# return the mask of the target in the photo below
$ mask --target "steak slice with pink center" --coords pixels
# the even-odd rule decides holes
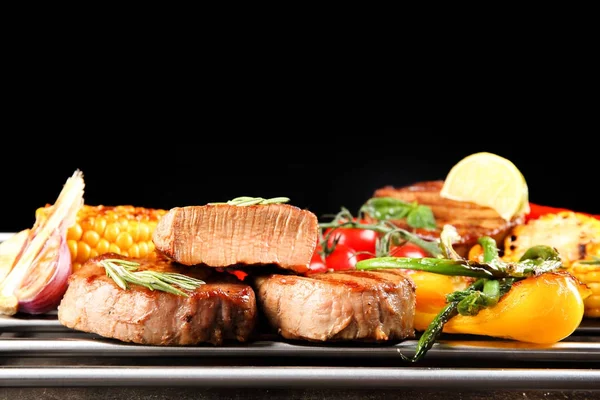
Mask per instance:
[[[396,270],[361,271],[351,270],[301,276],[274,274],[255,278],[258,307],[272,327],[285,338],[320,342],[327,341],[354,341],[377,342],[406,339],[415,337],[414,322],[416,295],[414,282],[400,271]]]
[[[247,266],[274,264],[279,267],[301,273],[306,272],[318,241],[319,229],[317,217],[311,212],[288,204],[276,204],[241,206],[220,204],[216,205],[176,207],[172,209],[160,219],[153,233],[153,240],[156,250],[172,260],[185,265],[195,265],[202,264],[208,267]]]
[[[66,327],[128,342],[152,345],[192,345],[204,342],[219,345],[228,340],[244,342],[249,340],[257,323],[255,293],[248,284],[237,282],[233,277],[204,268],[178,266],[163,258],[142,260],[127,258],[114,254],[105,254],[90,260],[70,276],[68,288],[58,308],[58,321]],[[139,285],[130,284],[127,290],[119,288],[98,262],[107,258],[121,258],[141,263],[137,269],[180,273],[204,280],[205,284],[190,292],[188,297],[157,290],[151,290]]]

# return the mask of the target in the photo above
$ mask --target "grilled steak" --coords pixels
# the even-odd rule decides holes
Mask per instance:
[[[516,218],[510,221],[506,221],[492,208],[480,206],[470,202],[464,202],[447,199],[440,196],[440,192],[443,186],[443,180],[419,182],[409,186],[398,188],[388,186],[375,190],[373,197],[391,197],[410,202],[416,202],[430,207],[436,220],[437,229],[433,230],[411,228],[407,225],[405,220],[392,221],[396,226],[411,231],[428,240],[438,239],[443,226],[447,224],[452,225],[456,228],[461,237],[460,241],[454,245],[454,249],[463,257],[467,255],[469,250],[481,236],[489,236],[495,239],[499,247],[511,228],[523,222],[523,218]]]
[[[204,268],[178,267],[165,259],[140,260],[139,270],[145,269],[183,273],[208,282],[195,290],[187,297],[156,290],[152,291],[138,285],[130,285],[128,290],[121,289],[107,276],[104,268],[97,263],[104,258],[124,258],[115,254],[105,254],[90,260],[70,276],[68,288],[58,308],[58,320],[66,327],[128,342],[155,345],[191,345],[205,342],[218,345],[229,339],[245,342],[250,336],[257,322],[255,295],[253,289],[247,284],[225,282],[227,277],[210,277],[220,274]]]
[[[416,299],[414,282],[398,270],[361,271],[351,270],[305,276],[274,274],[255,278],[257,301],[259,307],[269,324],[285,338],[313,341],[354,341],[377,342],[413,338],[415,334],[413,325]]]
[[[310,261],[317,244],[319,230],[317,217],[310,211],[286,204],[277,204],[242,206],[220,204],[216,205],[178,207],[172,209],[160,219],[153,233],[153,241],[157,250],[176,262],[186,265],[204,264],[209,267],[226,267],[238,264],[251,265],[275,264],[279,267],[301,273],[307,272]]]

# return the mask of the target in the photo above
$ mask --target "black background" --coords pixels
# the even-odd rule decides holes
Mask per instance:
[[[423,180],[443,179],[454,164],[467,155],[480,151],[488,151],[511,159],[527,179],[531,202],[570,208],[599,214],[597,163],[587,139],[574,134],[567,140],[556,141],[538,132],[530,133],[509,130],[426,128],[382,128],[345,126],[322,128],[245,130],[242,122],[233,127],[210,130],[209,134],[172,132],[161,134],[140,133],[124,134],[110,131],[64,135],[45,141],[31,139],[30,145],[10,147],[11,156],[5,163],[0,198],[3,214],[0,218],[0,232],[12,232],[32,226],[36,208],[55,201],[65,181],[77,168],[83,172],[86,184],[85,203],[95,205],[131,204],[144,207],[163,208],[227,200],[242,195],[266,197],[287,196],[294,205],[312,210],[320,217],[335,213],[343,206],[354,212],[377,188],[387,185],[400,186]]]

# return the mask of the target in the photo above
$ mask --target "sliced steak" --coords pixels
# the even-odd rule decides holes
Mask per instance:
[[[511,228],[523,222],[523,217],[516,218],[510,221],[505,221],[494,209],[469,202],[464,202],[443,198],[439,195],[444,182],[440,180],[416,183],[412,185],[399,188],[388,186],[375,190],[373,197],[393,197],[408,202],[416,202],[421,205],[430,206],[436,220],[437,229],[433,230],[411,228],[407,225],[405,220],[390,221],[399,227],[413,232],[425,239],[430,240],[438,239],[444,225],[448,224],[454,226],[462,238],[453,248],[462,256],[466,256],[469,250],[481,236],[487,236],[494,237],[499,247]]]
[[[89,261],[71,275],[68,288],[58,308],[58,320],[66,327],[128,342],[153,345],[191,345],[205,342],[218,345],[227,340],[247,341],[252,333],[257,321],[255,295],[253,290],[248,284],[228,282],[228,277],[213,277],[221,274],[204,268],[194,267],[179,267],[164,259],[141,260],[131,259],[140,262],[139,270],[152,270],[182,273],[204,280],[206,284],[189,293],[187,297],[156,290],[152,291],[139,285],[130,285],[126,291],[120,288],[107,276],[104,268],[97,263],[104,258],[125,258],[114,254],[105,254]]]
[[[159,221],[153,233],[153,241],[156,249],[172,260],[185,265],[194,265],[203,264],[209,267],[226,267],[237,264],[252,265],[275,264],[282,268],[301,273],[307,272],[310,261],[317,244],[319,231],[317,217],[311,212],[288,204],[277,204],[242,206],[220,204],[216,205],[178,207],[170,210]]]
[[[416,301],[415,286],[412,280],[398,270],[359,271],[351,270],[316,274],[308,276],[273,274],[255,278],[258,307],[270,325],[274,328],[285,338],[318,342],[327,341],[354,341],[377,342],[414,338],[414,317]]]

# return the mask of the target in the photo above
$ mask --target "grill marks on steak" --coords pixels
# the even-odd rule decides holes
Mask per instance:
[[[198,267],[178,267],[170,261],[161,258],[149,260],[127,259],[140,262],[139,270],[147,269],[182,273],[208,282],[190,293],[189,298],[161,291],[153,291],[138,285],[130,285],[128,290],[121,289],[106,275],[105,269],[97,263],[104,258],[125,258],[114,254],[105,254],[90,260],[70,276],[68,288],[58,308],[58,321],[66,327],[128,342],[153,345],[191,345],[204,342],[219,345],[227,340],[248,341],[257,322],[255,293],[249,285],[231,281],[225,277],[215,277],[213,271]]]
[[[305,276],[274,274],[255,278],[257,301],[259,308],[264,314],[268,323],[278,331],[284,338],[314,341],[337,341],[341,340],[375,342],[413,338],[415,334],[414,327],[414,317],[416,301],[415,286],[412,280],[399,271],[364,271],[350,270],[316,274]]]
[[[433,230],[411,228],[407,225],[405,220],[391,221],[399,227],[414,232],[423,238],[429,240],[438,239],[443,226],[447,224],[454,226],[461,237],[460,241],[454,245],[454,249],[462,256],[466,256],[469,248],[476,244],[478,239],[482,236],[491,236],[500,245],[511,228],[518,224],[523,222],[523,218],[516,218],[510,221],[506,221],[492,208],[480,206],[474,203],[457,201],[440,197],[440,193],[444,182],[440,180],[419,182],[405,187],[398,188],[388,186],[375,190],[373,197],[391,197],[410,202],[416,202],[421,205],[430,206],[436,220],[437,229]]]
[[[253,265],[258,264],[275,264],[282,268],[301,273],[306,272],[318,240],[319,227],[317,217],[311,212],[288,204],[278,204],[243,206],[220,205],[175,207],[160,219],[153,234],[153,241],[157,250],[172,260],[185,265],[203,264],[210,267],[225,267],[237,264]]]

